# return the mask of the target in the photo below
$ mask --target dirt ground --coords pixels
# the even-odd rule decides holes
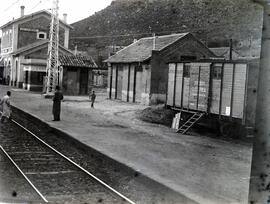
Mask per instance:
[[[18,89],[12,89],[12,104],[20,108],[27,111],[54,127],[66,132],[82,142],[120,162],[165,185],[175,190],[200,203],[211,204],[226,204],[247,203],[248,188],[249,184],[250,168],[252,149],[251,145],[220,140],[213,138],[198,136],[176,134],[175,131],[165,126],[141,121],[136,116],[136,111],[148,108],[142,105],[109,100],[106,99],[106,93],[103,91],[97,91],[97,98],[94,110],[92,109],[88,96],[75,97],[71,96],[65,96],[65,100],[62,104],[62,110],[61,121],[56,123],[51,121],[52,117],[51,113],[52,103],[51,99],[45,99],[39,94],[31,93]],[[5,91],[10,88],[1,86],[0,96],[2,97]]]

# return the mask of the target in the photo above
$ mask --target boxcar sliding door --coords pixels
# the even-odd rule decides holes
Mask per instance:
[[[209,85],[210,77],[210,63],[191,63],[190,74],[190,84],[189,105],[189,109],[202,111],[207,112],[208,108]]]
[[[169,65],[168,84],[167,101],[167,105],[172,106],[179,108],[182,108],[182,102],[183,78],[183,63],[170,63]]]

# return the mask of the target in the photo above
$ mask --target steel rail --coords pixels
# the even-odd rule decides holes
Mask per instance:
[[[23,176],[31,186],[39,195],[43,200],[44,202],[48,203],[48,201],[35,186],[30,180],[23,172],[15,162],[5,150],[0,144],[0,147],[1,149],[8,158],[13,164],[17,169]]]
[[[63,154],[48,144],[33,133],[29,130],[14,120],[12,119],[10,120],[13,122],[29,133],[37,139],[46,146],[55,152],[68,161],[84,172],[91,177],[107,188],[111,191],[113,192],[120,197],[125,201],[126,201],[131,204],[137,204],[131,200],[113,188],[111,187],[100,179],[98,178],[94,175],[79,165]]]

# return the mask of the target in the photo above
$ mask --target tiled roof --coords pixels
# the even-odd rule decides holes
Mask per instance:
[[[63,56],[59,56],[59,61],[60,65],[64,66],[77,67],[81,67],[96,68],[97,66],[93,59],[92,58],[88,59],[87,57],[83,56],[79,56],[65,55],[61,55]]]
[[[41,40],[39,41],[38,41],[29,45],[23,47],[11,53],[12,55],[16,55],[20,54],[24,52],[27,52],[31,50],[39,47],[44,45],[48,46],[47,45],[49,41],[50,40]],[[71,54],[72,54],[72,51],[68,50],[68,49],[61,45],[59,45],[59,49],[60,48]]]
[[[150,58],[152,54],[153,47],[154,37],[149,37],[145,38],[142,38],[139,40],[119,51],[114,55],[104,61],[106,62],[136,62],[141,62],[146,60]],[[179,33],[181,34],[177,34],[167,35],[155,37],[155,50],[159,51],[163,49],[177,41],[187,35],[189,33]]]

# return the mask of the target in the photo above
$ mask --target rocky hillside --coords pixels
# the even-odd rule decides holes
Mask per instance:
[[[151,35],[151,33],[155,33],[159,35],[182,32],[192,32],[210,47],[227,46],[230,38],[232,38],[234,43],[234,48],[246,50],[251,48],[258,53],[260,43],[262,24],[262,8],[250,0],[115,0],[106,8],[87,18],[73,24],[74,29],[71,33],[71,48],[77,45],[79,50],[87,50],[88,47],[94,47],[99,49],[109,45],[128,45],[135,39]]]

